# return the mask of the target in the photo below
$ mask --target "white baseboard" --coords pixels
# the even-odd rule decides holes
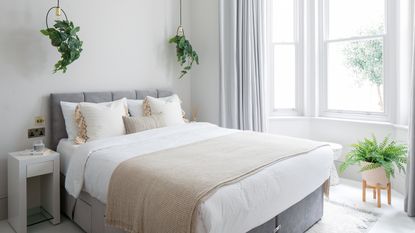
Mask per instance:
[[[7,208],[8,202],[8,198],[6,197],[2,197],[4,198],[0,198],[0,220],[1,220],[7,219],[7,214],[8,206]]]

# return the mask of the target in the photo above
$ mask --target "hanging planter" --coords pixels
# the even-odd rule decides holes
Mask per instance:
[[[65,12],[62,8],[60,8],[59,0],[56,7],[51,7],[48,11],[46,15],[46,29],[41,30],[42,34],[49,37],[51,41],[52,46],[56,47],[58,51],[61,55],[61,59],[54,65],[54,73],[61,71],[64,73],[67,71],[67,66],[79,58],[82,51],[82,46],[83,42],[79,38],[77,34],[80,30],[80,27],[75,26],[73,22],[69,21]],[[55,20],[53,27],[49,27],[48,20],[49,15],[52,10],[55,10],[55,15],[59,17],[63,14],[65,18],[64,20]]]
[[[180,0],[180,24],[177,30],[176,35],[171,38],[170,37],[169,43],[176,44],[177,61],[178,61],[182,68],[179,78],[180,79],[184,77],[192,68],[194,62],[196,62],[196,64],[199,64],[199,58],[197,53],[193,48],[190,42],[186,39],[184,30],[182,26],[182,0]]]

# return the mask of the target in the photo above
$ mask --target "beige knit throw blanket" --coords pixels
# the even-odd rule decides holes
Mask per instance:
[[[287,137],[251,132],[240,132],[170,149],[135,157],[121,163],[114,172],[110,181],[106,213],[106,220],[109,225],[122,229],[128,232],[141,233],[189,233],[194,231],[193,220],[196,208],[202,199],[207,197],[220,187],[231,183],[253,174],[265,167],[278,161],[311,151],[326,144],[313,141]]]

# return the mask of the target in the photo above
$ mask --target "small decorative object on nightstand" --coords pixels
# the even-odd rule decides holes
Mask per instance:
[[[46,148],[42,154],[34,153],[30,150],[10,153],[8,159],[8,220],[10,224],[17,233],[27,233],[27,226],[49,220],[52,224],[56,224],[60,223],[60,210],[59,177],[59,172],[60,166],[58,153]],[[34,193],[28,193],[28,184],[35,190],[40,192]]]

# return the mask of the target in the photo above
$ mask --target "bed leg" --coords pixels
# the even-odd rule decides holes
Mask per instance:
[[[377,207],[380,208],[381,208],[381,189],[379,184],[376,185],[377,195]]]
[[[387,191],[388,205],[391,205],[391,183],[388,183],[387,186]]]
[[[366,183],[366,180],[362,180],[362,201],[365,202],[366,202],[366,185],[367,187]]]

